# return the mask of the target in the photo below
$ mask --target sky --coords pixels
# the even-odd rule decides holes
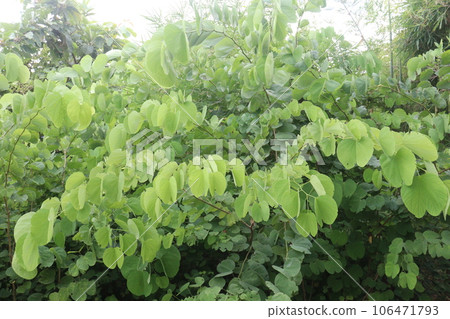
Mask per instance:
[[[137,40],[144,40],[149,38],[148,30],[149,30],[148,22],[142,15],[159,12],[163,15],[167,15],[174,11],[179,7],[182,0],[90,0],[89,4],[93,9],[94,15],[90,18],[99,22],[113,22],[119,25],[124,25],[134,30],[137,34]],[[322,9],[320,13],[306,13],[304,17],[309,20],[311,25],[317,27],[322,27],[333,26],[338,34],[345,34],[345,39],[354,44],[360,42],[361,38],[355,31],[354,24],[342,5],[338,0],[327,0],[327,7]],[[1,5],[0,16],[0,22],[20,22],[20,17],[21,5],[19,0],[0,0]],[[376,35],[374,29],[359,23],[359,25],[362,29],[365,37],[370,38]],[[349,11],[353,11],[353,17],[357,20],[358,16],[354,7],[349,7]]]

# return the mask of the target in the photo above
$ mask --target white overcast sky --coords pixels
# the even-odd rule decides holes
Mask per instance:
[[[177,8],[183,0],[90,0],[89,5],[93,8],[94,14],[91,19],[101,22],[113,22],[117,24],[131,27],[137,34],[138,39],[148,39],[148,23],[142,16],[159,10],[163,15],[169,14]],[[314,27],[320,27],[333,26],[338,34],[345,34],[346,39],[355,44],[359,42],[361,38],[356,32],[354,27],[348,14],[344,12],[342,4],[337,0],[327,0],[327,7],[319,13],[307,13],[306,17]],[[20,21],[20,17],[21,5],[19,0],[0,0],[0,22],[16,22]],[[368,38],[375,36],[375,31],[368,27],[363,26],[361,21],[360,26],[364,32],[364,36]],[[356,8],[348,8],[353,12]],[[358,15],[354,13],[356,20]]]

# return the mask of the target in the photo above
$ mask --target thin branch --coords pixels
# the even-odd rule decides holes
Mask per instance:
[[[251,251],[253,247],[252,244],[254,236],[254,226],[255,224],[253,219],[251,220],[250,231],[249,244],[249,248],[246,254],[239,273],[238,278],[240,278],[243,271],[243,269]]]
[[[228,211],[213,204],[205,200],[194,195],[192,196],[199,201],[203,202],[203,203],[208,205],[214,208],[227,214],[232,214],[232,212]],[[247,224],[245,221],[241,220],[240,220],[244,225],[250,229],[251,229],[251,225]]]

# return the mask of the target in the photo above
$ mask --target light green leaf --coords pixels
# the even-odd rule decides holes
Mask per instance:
[[[382,169],[383,174],[388,182],[390,182],[393,187],[399,187],[403,184],[407,185],[411,185],[416,169],[416,159],[413,153],[408,149],[404,147],[401,147],[394,156],[390,157],[383,154],[380,158],[380,162]]]
[[[296,221],[296,227],[298,231],[302,236],[307,237],[310,233],[313,237],[317,234],[318,228],[316,216],[314,213],[310,212],[305,212],[307,213],[300,213]]]
[[[381,145],[383,150],[388,156],[392,156],[395,153],[396,147],[394,134],[392,132],[388,127],[384,127],[380,132],[379,137],[379,141]]]
[[[270,215],[270,210],[268,205],[267,202],[263,201],[260,203],[255,202],[252,206],[250,214],[254,221],[258,223],[262,221],[266,221],[269,219]]]
[[[56,92],[51,92],[45,96],[42,102],[43,105],[46,109],[50,119],[57,128],[61,128],[65,121],[67,115],[67,111],[66,107],[62,102],[62,98],[60,94]]]
[[[69,118],[72,122],[76,124],[75,130],[81,131],[87,128],[91,122],[92,118],[92,110],[91,105],[85,102],[81,103],[77,100],[72,100],[67,106],[67,114]]]
[[[231,165],[231,169],[235,185],[238,187],[240,187],[244,185],[245,177],[245,167],[242,162],[243,161],[237,160],[238,161],[236,165],[232,166]]]
[[[114,269],[117,265],[119,269],[120,268],[122,267],[124,259],[124,256],[121,249],[118,247],[110,247],[105,250],[103,254],[103,260],[104,264],[109,268],[107,269]]]
[[[166,58],[165,55],[162,55],[163,37],[162,31],[160,31],[155,33],[150,41],[149,40],[148,50],[145,57],[145,65],[146,69],[152,80],[162,87],[167,88],[171,87],[174,83],[176,79],[175,73],[172,67],[168,65],[169,73],[166,73],[162,64],[161,65],[161,61]]]
[[[316,215],[317,219],[320,223],[322,221],[325,223],[330,225],[334,222],[337,217],[338,208],[336,203],[332,197],[328,195],[323,195],[316,198],[315,199],[314,204],[314,208]]]
[[[413,182],[410,186],[404,185],[401,189],[401,196],[404,203],[408,210],[418,218],[423,217],[426,211],[433,216],[437,216],[445,209],[449,195],[448,189],[439,177],[433,174],[426,173],[426,174],[414,177]]]
[[[110,150],[111,151],[115,150],[116,149],[120,149],[124,146],[125,146],[127,138],[127,133],[125,128],[123,124],[119,124],[113,128],[110,132],[108,138],[108,142]]]
[[[72,174],[71,174],[67,180],[65,186],[66,191],[70,191],[70,190],[74,189],[80,185],[85,181],[85,177],[83,173],[81,172],[76,172]]]
[[[279,203],[282,207],[286,215],[290,218],[296,218],[299,212],[300,208],[300,204],[299,195],[297,191],[291,190],[287,193],[285,193],[283,197]]]
[[[264,70],[265,78],[265,82],[267,87],[271,87],[274,71],[274,63],[273,54],[271,51],[266,58]]]
[[[85,55],[80,61],[80,63],[79,63],[83,70],[83,71],[88,72],[91,70],[91,67],[93,59],[90,55]]]
[[[352,139],[345,139],[338,143],[337,154],[339,160],[343,165],[347,169],[354,167],[356,163],[358,166],[363,167],[367,164],[371,157],[373,153],[373,143],[371,139],[367,137],[362,137],[359,141]]]
[[[225,177],[222,173],[217,171],[218,172],[214,172],[210,173],[210,179],[209,183],[211,195],[214,196],[214,194],[221,195],[223,195],[227,187],[227,182]]]
[[[109,60],[107,55],[105,54],[101,54],[97,56],[92,65],[92,71],[94,74],[98,74],[102,73],[108,61]]]
[[[187,38],[185,32],[173,24],[167,24],[164,29],[164,41],[167,46],[167,48],[176,60],[183,64],[187,63],[189,59],[189,47]]]
[[[435,146],[429,137],[423,134],[416,132],[411,132],[404,135],[403,140],[403,145],[409,148],[413,152],[420,157],[427,161],[433,161],[437,160],[438,156],[437,151]]]

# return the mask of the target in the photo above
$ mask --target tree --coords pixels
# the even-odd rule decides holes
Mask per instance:
[[[78,63],[83,56],[89,55],[94,58],[100,54],[125,45],[123,38],[130,34],[128,30],[119,31],[116,25],[112,24],[99,25],[88,20],[91,11],[85,3],[81,4],[73,0],[64,1],[52,0],[23,0],[23,6],[22,19],[20,23],[0,23],[0,39],[1,51],[5,53],[11,52],[20,56],[31,70],[33,75],[37,74],[38,78],[44,77],[48,71],[63,66],[68,66]]]
[[[10,84],[28,80],[21,59],[13,54],[0,55],[2,92],[0,115],[3,124],[0,142],[1,183],[6,237],[2,243],[10,255],[1,257],[2,298],[68,300],[102,299],[211,300],[358,300],[425,299],[438,292],[441,299],[447,292],[425,289],[426,281],[443,281],[429,273],[431,262],[439,270],[450,257],[447,216],[449,197],[447,143],[450,52],[439,48],[408,62],[408,81],[399,82],[380,74],[380,66],[370,53],[350,55],[347,72],[328,48],[336,35],[330,29],[310,31],[301,17],[305,10],[319,10],[324,1],[309,1],[300,7],[292,1],[254,1],[242,14],[234,7],[213,3],[211,17],[165,24],[142,46],[128,44],[121,50],[112,50],[96,57],[84,56],[78,63],[49,73],[46,79],[34,81],[33,90],[23,94],[9,92]],[[298,23],[300,29],[294,33],[288,23]]]

